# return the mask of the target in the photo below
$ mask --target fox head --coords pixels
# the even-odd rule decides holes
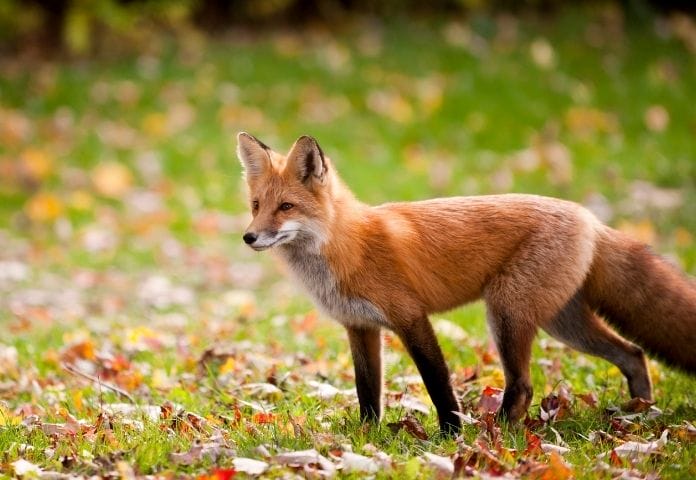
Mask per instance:
[[[286,244],[304,243],[318,247],[324,242],[332,215],[331,189],[334,179],[329,160],[324,155],[316,140],[308,136],[302,136],[294,144],[286,156],[279,154],[251,135],[241,131],[238,135],[238,156],[242,164],[248,186],[250,206],[253,219],[243,235],[244,242],[257,251]]]

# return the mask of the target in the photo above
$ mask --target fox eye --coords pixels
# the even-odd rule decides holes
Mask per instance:
[[[258,200],[254,200],[252,203],[252,210],[258,210],[259,206],[259,202]]]
[[[279,208],[280,210],[285,211],[292,209],[295,206],[291,203],[285,202],[281,204]]]

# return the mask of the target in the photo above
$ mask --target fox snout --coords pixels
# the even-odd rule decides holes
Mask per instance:
[[[256,241],[258,237],[255,233],[249,232],[248,232],[243,235],[243,239],[244,241],[247,245],[251,245]]]
[[[278,230],[262,230],[257,232],[247,230],[242,237],[243,241],[253,249],[259,251],[278,246],[293,241],[296,236],[298,231],[295,229],[285,230],[287,229],[280,229]]]

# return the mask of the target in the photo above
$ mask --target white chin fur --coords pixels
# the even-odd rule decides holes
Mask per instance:
[[[297,236],[297,231],[284,231],[280,230],[274,237],[268,238],[264,236],[256,242],[250,247],[257,251],[261,251],[287,243],[293,240]]]
[[[258,240],[251,246],[254,250],[261,251],[291,242],[301,233],[303,233],[303,238],[309,237],[314,239],[313,245],[317,248],[324,242],[324,236],[322,230],[317,226],[313,224],[308,225],[304,223],[292,220],[284,222],[281,226],[276,235],[272,237],[262,234]]]

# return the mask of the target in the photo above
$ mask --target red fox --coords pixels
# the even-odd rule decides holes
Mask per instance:
[[[445,311],[480,298],[486,302],[488,324],[504,367],[505,389],[499,415],[512,421],[524,416],[531,402],[530,358],[533,339],[540,328],[577,350],[598,356],[615,364],[626,377],[631,395],[652,401],[652,387],[642,349],[611,330],[601,318],[654,355],[692,374],[696,373],[696,284],[640,243],[604,225],[584,207],[568,201],[531,195],[515,194],[450,198],[369,206],[358,201],[342,181],[315,139],[304,135],[297,140],[286,157],[277,153],[249,134],[238,133],[238,151],[248,186],[253,219],[242,240],[256,251],[274,248],[320,308],[346,328],[353,358],[361,419],[378,421],[382,413],[382,349],[380,329],[391,329],[401,340],[415,363],[438,413],[440,429],[451,434],[460,430],[459,407],[451,386],[449,372],[427,315]]]

